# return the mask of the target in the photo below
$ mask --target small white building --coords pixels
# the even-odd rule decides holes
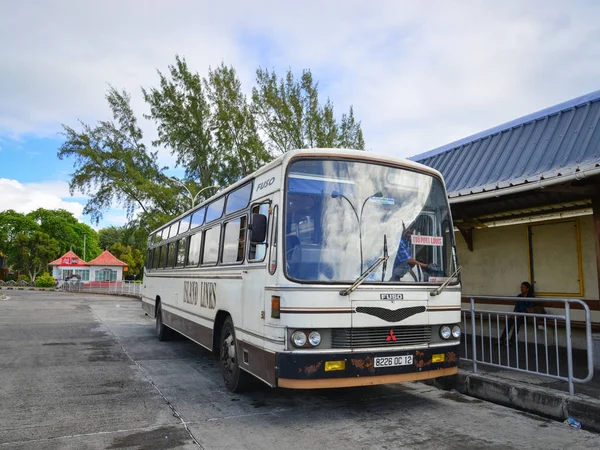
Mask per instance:
[[[101,255],[86,264],[90,265],[90,269],[93,273],[93,281],[100,282],[109,282],[122,281],[123,277],[123,272],[127,271],[128,265],[115,257],[109,251],[105,250]]]
[[[56,260],[49,263],[52,268],[52,276],[57,280],[64,280],[75,275],[83,282],[89,282],[90,278],[90,271],[87,263],[72,251],[70,249],[68,252]]]
[[[48,264],[53,267],[52,274],[55,279],[60,280],[65,280],[70,277],[75,276],[85,284],[92,284],[104,282],[120,282],[123,278],[123,272],[127,270],[128,265],[118,259],[108,251],[106,250],[98,257],[89,262],[84,261],[71,250],[56,260]]]

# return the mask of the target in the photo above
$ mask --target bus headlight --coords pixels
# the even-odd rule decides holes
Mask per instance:
[[[306,334],[302,331],[295,331],[291,336],[291,340],[294,346],[298,347],[302,347],[306,344],[307,340]]]
[[[320,333],[316,331],[312,331],[309,335],[308,340],[310,344],[310,345],[315,347],[318,346],[321,342],[321,337]]]
[[[450,338],[452,334],[452,331],[450,327],[446,325],[445,325],[440,328],[440,335],[442,338],[442,339],[446,340]]]
[[[459,339],[461,336],[461,330],[460,326],[456,325],[455,324],[452,328],[452,336],[457,339]]]

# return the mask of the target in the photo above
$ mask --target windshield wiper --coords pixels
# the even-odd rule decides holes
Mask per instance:
[[[347,296],[352,292],[373,272],[383,263],[388,261],[388,257],[387,253],[384,253],[384,255],[379,257],[349,288],[340,291],[339,294],[343,296]]]
[[[382,280],[380,281],[384,282],[387,265],[388,254],[387,243],[387,237],[385,233],[384,235],[383,252],[383,256],[387,259],[383,262],[382,273]]]
[[[458,274],[461,270],[462,268],[463,267],[459,266],[457,268],[451,276],[446,280],[439,287],[432,291],[430,293],[431,296],[436,296],[440,294]]]

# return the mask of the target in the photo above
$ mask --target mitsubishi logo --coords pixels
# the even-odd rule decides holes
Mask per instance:
[[[394,334],[393,329],[390,329],[389,336],[386,337],[386,341],[388,342],[391,341],[396,341],[397,339],[395,335]]]

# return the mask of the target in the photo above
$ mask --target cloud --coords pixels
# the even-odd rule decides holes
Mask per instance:
[[[405,1],[368,3],[363,1],[290,3],[277,1],[231,2],[226,3],[183,1],[175,2],[149,2],[141,9],[137,1],[109,1],[90,3],[71,1],[4,2],[0,8],[0,50],[3,56],[3,69],[0,73],[0,135],[19,136],[26,133],[55,136],[61,123],[76,126],[78,118],[90,123],[110,117],[104,96],[108,83],[132,93],[132,105],[139,118],[147,111],[139,87],[157,85],[157,69],[165,72],[177,53],[186,57],[191,68],[205,76],[208,67],[224,62],[235,66],[248,93],[254,79],[254,71],[259,65],[278,70],[310,68],[320,83],[322,96],[330,96],[339,114],[353,104],[369,149],[405,156],[419,153],[554,104],[597,89],[600,72],[600,3],[589,1],[566,2],[555,0],[488,2],[465,0],[458,4],[444,1],[417,2]],[[160,163],[173,164],[173,158],[162,150]],[[142,126],[150,137],[155,126],[141,119]]]
[[[4,178],[0,178],[0,191],[2,195],[0,202],[0,210],[7,210],[11,209],[21,213],[28,213],[39,208],[52,209],[64,209],[70,212],[77,218],[81,220],[84,205],[74,200],[65,200],[69,195],[68,185],[66,182],[56,181],[37,183],[21,183],[15,180]]]
[[[127,223],[126,210],[118,208],[112,208],[105,213],[99,225],[90,223],[83,215],[84,204],[88,197],[76,194],[71,198],[68,183],[61,181],[51,181],[36,183],[21,183],[14,179],[0,178],[0,190],[2,194],[0,198],[0,211],[11,210],[25,214],[40,208],[52,210],[63,209],[72,213],[74,217],[98,230],[105,227],[114,226],[120,227]]]

